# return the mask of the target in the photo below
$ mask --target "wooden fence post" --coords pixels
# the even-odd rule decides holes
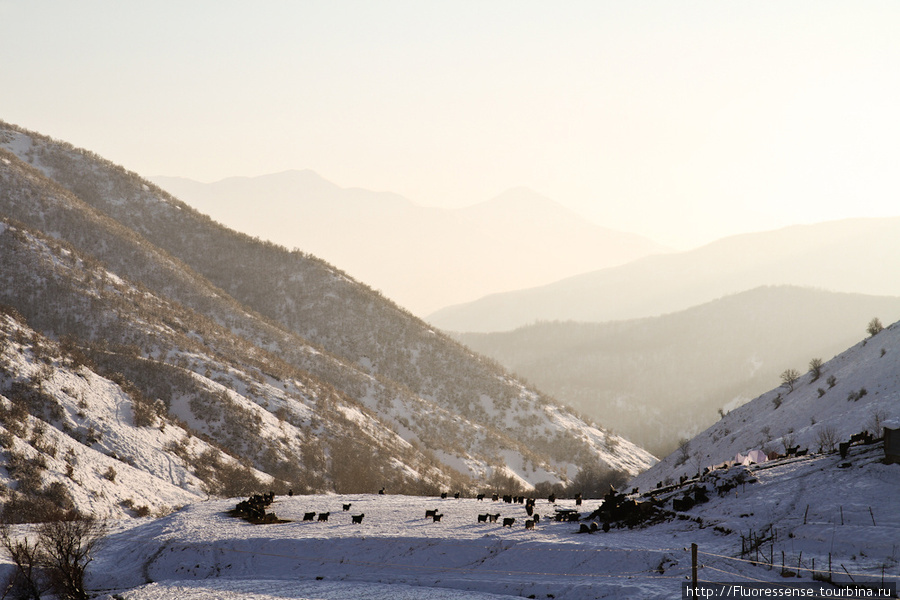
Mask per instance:
[[[698,567],[697,562],[698,550],[698,546],[696,543],[692,543],[691,547],[692,557],[692,585],[695,595],[698,591]]]

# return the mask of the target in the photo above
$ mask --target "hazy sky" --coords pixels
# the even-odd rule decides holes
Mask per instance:
[[[141,174],[183,176],[203,181],[308,168],[342,186],[395,191],[422,205],[460,206],[486,200],[513,186],[527,186],[607,226],[634,231],[681,247],[740,231],[853,216],[900,216],[900,1],[843,1],[539,1],[226,1],[0,0],[0,119],[83,146]]]

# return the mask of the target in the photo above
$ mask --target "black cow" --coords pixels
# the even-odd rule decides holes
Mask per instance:
[[[515,523],[516,519],[514,518],[504,518],[502,524],[502,526],[511,528],[514,523]]]
[[[319,522],[322,522],[327,521],[330,514],[330,512],[326,512],[324,513],[319,513],[318,518],[317,518]]]
[[[306,512],[308,513],[304,513],[303,520],[304,521],[312,521],[316,518],[316,513],[314,512]]]
[[[352,523],[355,524],[361,524],[364,516],[364,513],[363,513],[359,515],[351,515]]]

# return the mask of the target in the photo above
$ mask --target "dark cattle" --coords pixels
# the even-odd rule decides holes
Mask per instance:
[[[460,498],[460,492],[456,492],[454,495],[455,500]]]
[[[384,487],[380,489],[378,493],[381,495],[384,495],[385,493],[385,489]]]
[[[580,493],[575,495],[575,502],[576,506],[581,506],[582,502],[582,494]]]
[[[696,504],[704,503],[709,501],[707,489],[704,487],[698,487],[694,489],[694,495],[693,497]]]
[[[533,517],[534,522],[537,523],[540,521],[540,515],[538,514],[534,514]]]
[[[558,522],[562,522],[575,521],[579,520],[580,514],[573,509],[561,508],[556,508],[555,511],[554,520]]]
[[[499,498],[499,496],[497,493],[493,493],[492,496],[492,501],[497,502]]]
[[[308,513],[304,513],[303,520],[304,521],[312,521],[316,518],[316,513],[314,512],[306,512]]]
[[[851,444],[857,443],[861,443],[867,445],[873,443],[874,437],[871,433],[867,431],[862,432],[858,433],[851,436],[850,441]]]
[[[266,509],[273,501],[275,495],[273,491],[265,494],[254,494],[247,499],[238,503],[233,512],[236,516],[240,516],[252,522],[274,522],[270,519],[267,520]]]
[[[485,494],[478,494],[476,497],[477,500],[479,501],[483,501],[485,496]]]
[[[445,499],[448,497],[448,493],[446,492],[442,492],[440,495],[441,499]]]
[[[290,489],[288,491],[288,496],[291,497],[293,496],[293,491],[294,490]]]
[[[499,518],[500,517],[500,513],[495,513],[497,514],[489,514],[488,517],[491,523],[495,523]]]
[[[503,501],[506,503],[512,503],[512,496],[510,495],[504,495],[503,497]]]
[[[526,520],[525,523],[525,529],[534,529],[535,527],[535,522],[532,520]]]
[[[352,505],[352,503],[347,503],[349,504],[343,504],[342,507],[343,511],[349,511]]]
[[[530,504],[527,504],[525,508],[528,516],[532,516],[534,512],[534,506]]]
[[[363,514],[357,515],[351,515],[351,519],[353,524],[361,524],[362,521],[364,516],[364,512]]]
[[[851,444],[850,442],[841,442],[839,445],[839,450],[841,458],[846,458],[849,448]]]
[[[502,526],[511,528],[514,523],[515,523],[516,519],[514,518],[504,518],[502,522]]]
[[[533,498],[528,498],[527,500],[526,498],[525,505],[528,506],[535,506],[535,499]]]
[[[695,502],[691,496],[686,494],[683,498],[673,498],[673,509],[677,512],[681,512],[689,510],[694,506]]]
[[[443,516],[443,514],[435,514],[432,516],[433,522],[439,522]]]
[[[330,512],[326,512],[324,513],[319,513],[317,520],[321,522],[327,521],[330,514]]]
[[[437,513],[437,509],[432,509],[434,510],[426,510],[425,515],[425,519],[434,517]]]
[[[548,502],[552,504],[555,504],[556,498],[555,494],[550,494],[548,497]]]
[[[487,514],[479,514],[477,517],[478,523],[485,523],[488,521],[489,515]]]

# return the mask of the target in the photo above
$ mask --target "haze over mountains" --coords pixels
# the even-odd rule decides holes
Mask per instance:
[[[793,286],[769,286],[746,291],[663,316],[602,323],[574,322],[542,322],[507,332],[458,334],[458,338],[471,348],[493,358],[533,384],[661,457],[673,452],[681,439],[690,439],[718,419],[719,410],[727,412],[777,385],[781,373],[790,368],[803,373],[812,358],[827,360],[858,341],[872,317],[889,323],[900,319],[900,298],[831,292]]]
[[[595,225],[554,201],[524,188],[514,188],[488,201],[457,209],[420,206],[397,194],[342,188],[309,171],[291,171],[252,178],[235,177],[207,184],[181,178],[153,176],[152,180],[175,196],[229,227],[319,256],[374,287],[420,317],[448,305],[475,300],[487,294],[526,288],[597,269],[622,264],[649,254],[667,251],[664,247],[645,238]]]
[[[772,231],[732,236],[690,251],[649,256],[628,264],[586,273],[534,288],[489,296],[474,302],[442,309],[428,316],[429,321],[446,330],[465,332],[506,331],[538,321],[565,320],[596,322],[653,316],[681,310],[722,297],[764,285],[800,285],[840,292],[900,296],[900,280],[893,275],[900,272],[900,217],[892,218],[852,219],[788,227]]]
[[[239,494],[256,484],[307,491],[392,490],[419,493],[443,488],[474,489],[483,485],[520,486],[567,481],[583,468],[637,473],[656,460],[649,453],[584,421],[533,388],[521,384],[493,362],[476,355],[321,259],[228,230],[129,172],[89,152],[4,123],[0,128],[1,304],[5,305],[2,384],[4,415],[30,415],[25,429],[8,430],[19,453],[34,429],[52,433],[55,445],[73,447],[76,458],[96,451],[191,494]],[[51,472],[28,480],[30,493],[44,494],[52,478],[72,483],[62,463],[43,459]],[[155,453],[162,458],[151,468],[134,454]],[[104,501],[104,512],[122,512],[122,506]],[[6,471],[10,483],[22,474]]]
[[[812,357],[829,357],[852,342],[873,315],[891,322],[899,317],[900,284],[887,274],[900,268],[900,219],[854,219],[734,236],[685,252],[650,253],[621,264],[564,277],[563,272],[599,256],[621,262],[622,253],[609,254],[610,231],[589,226],[551,201],[523,189],[513,190],[488,202],[457,210],[422,208],[395,194],[341,189],[309,171],[293,171],[256,178],[232,178],[208,185],[177,178],[156,178],[160,183],[247,232],[281,231],[282,239],[313,244],[391,285],[445,299],[480,280],[484,289],[523,270],[536,279],[557,277],[558,281],[535,287],[488,295],[473,302],[443,308],[428,316],[429,321],[451,332],[475,350],[489,356],[542,389],[662,456],[713,421],[719,409],[736,406],[767,388],[785,368],[803,367]],[[601,243],[587,248],[591,236]]]

